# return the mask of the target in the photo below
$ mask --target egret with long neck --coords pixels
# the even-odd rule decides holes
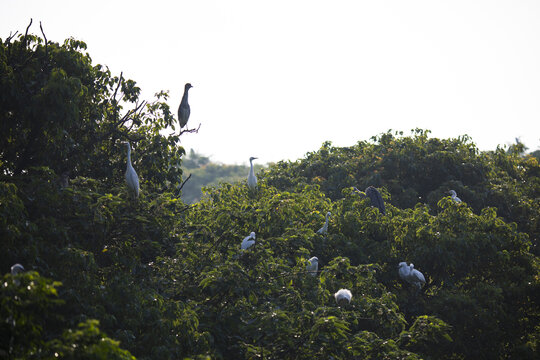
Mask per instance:
[[[331,215],[331,213],[329,212],[327,212],[324,225],[323,226],[323,227],[318,230],[317,233],[323,235],[327,233],[328,229],[329,222],[329,218]]]
[[[257,188],[257,179],[254,172],[253,162],[252,161],[258,158],[254,157],[250,157],[249,162],[250,160],[250,171],[247,179],[247,183],[248,187],[251,191],[255,191]]]
[[[450,190],[449,193],[451,194],[451,198],[457,203],[461,203],[462,201],[457,195],[456,191],[454,190]]]
[[[138,176],[135,170],[132,165],[131,160],[131,150],[130,143],[126,141],[125,143],[127,147],[127,166],[126,170],[125,175],[126,182],[129,189],[134,195],[137,198],[139,195],[139,181]]]

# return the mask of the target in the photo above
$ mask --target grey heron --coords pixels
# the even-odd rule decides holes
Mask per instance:
[[[385,207],[384,202],[380,193],[375,187],[371,186],[369,186],[369,187],[365,189],[365,193],[359,190],[355,187],[353,187],[354,191],[364,196],[364,197],[368,197],[370,198],[371,206],[376,207],[377,207],[380,213],[384,215],[385,215]]]
[[[187,125],[190,115],[190,106],[188,102],[188,93],[189,89],[193,87],[190,83],[186,83],[185,85],[183,97],[182,96],[181,102],[178,109],[178,118],[180,126],[180,128],[182,128]]]

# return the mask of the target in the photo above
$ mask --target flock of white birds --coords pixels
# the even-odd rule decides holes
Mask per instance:
[[[420,290],[426,282],[423,274],[419,271],[415,269],[412,263],[408,266],[406,262],[400,262],[398,266],[398,273],[400,278]],[[138,176],[132,165],[131,158],[131,148],[130,143],[126,141],[125,144],[127,148],[127,165],[125,177],[128,188],[136,199],[140,193]],[[190,107],[188,101],[188,91],[193,85],[186,83],[184,93],[178,111],[178,117],[181,129],[186,126],[190,115]],[[353,190],[357,193],[370,198],[372,206],[377,207],[382,214],[385,214],[385,209],[381,194],[376,188],[370,186],[363,192],[354,187]],[[247,179],[247,186],[251,192],[257,191],[257,179],[254,172],[253,161],[257,157],[250,157],[250,170]],[[352,294],[350,290],[346,289],[340,289],[334,295],[338,305],[349,304],[352,298]],[[248,236],[243,239],[241,245],[241,250],[246,250],[255,244],[256,234],[252,231]],[[307,273],[316,276],[318,272],[318,258],[314,256],[308,260]],[[331,216],[331,212],[327,212],[324,225],[316,232],[320,235],[326,235],[328,232],[329,220]],[[15,275],[25,270],[20,264],[14,264],[11,269],[11,273]],[[451,198],[457,203],[461,203],[461,199],[459,198],[454,190],[450,190]]]

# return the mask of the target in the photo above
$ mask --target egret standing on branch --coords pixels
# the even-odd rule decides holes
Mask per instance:
[[[369,197],[371,202],[371,205],[378,208],[379,212],[384,215],[385,215],[385,207],[384,202],[380,193],[375,187],[371,186],[367,187],[369,188],[366,188],[365,192],[363,192],[359,190],[355,187],[353,187],[354,191],[364,196],[365,197]]]
[[[245,250],[252,246],[255,242],[255,236],[256,238],[255,232],[251,232],[250,235],[243,239],[242,243],[241,244],[241,249],[244,250]]]
[[[318,259],[317,257],[313,257],[308,260],[309,262],[309,263],[306,268],[308,272],[309,273],[313,276],[315,276],[317,275],[318,265]]]
[[[254,169],[252,161],[258,158],[254,157],[250,157],[249,162],[250,160],[250,170],[249,174],[247,178],[247,183],[248,187],[251,191],[255,191],[257,188],[257,179],[254,172]]]
[[[129,189],[134,195],[136,199],[139,195],[139,180],[137,174],[134,169],[131,163],[131,150],[130,143],[126,141],[124,143],[127,147],[127,166],[125,176],[126,182]]]
[[[412,263],[408,266],[406,262],[400,262],[398,265],[399,270],[398,271],[400,278],[404,280],[410,284],[415,286],[419,291],[425,283],[425,279],[422,273],[415,269]]]
[[[341,306],[348,304],[349,304],[352,298],[352,294],[350,290],[346,289],[340,289],[339,291],[334,294],[337,304]]]
[[[190,115],[190,106],[188,102],[188,92],[191,87],[192,89],[192,85],[190,83],[186,83],[185,85],[184,92],[181,102],[178,109],[178,118],[180,126],[180,129],[187,125]]]
[[[457,194],[455,190],[450,190],[449,193],[451,194],[451,198],[457,203],[461,203],[462,201],[458,196],[457,198]]]
[[[410,282],[414,285],[420,290],[426,282],[425,279],[424,275],[419,271],[415,269],[414,270],[414,266],[411,262],[410,267],[410,274],[409,276],[411,280]]]
[[[329,221],[329,217],[331,216],[331,212],[327,212],[326,216],[325,223],[322,228],[320,228],[317,232],[317,233],[322,235],[327,234]]]

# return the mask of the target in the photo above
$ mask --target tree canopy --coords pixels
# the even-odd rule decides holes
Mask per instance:
[[[415,130],[409,135],[389,131],[350,147],[335,147],[328,143],[296,162],[280,162],[260,171],[257,193],[249,192],[244,181],[205,187],[200,202],[185,205],[176,190],[183,180],[181,166],[185,150],[178,145],[179,133],[164,135],[163,129],[175,129],[177,122],[168,105],[165,91],[149,102],[141,100],[136,82],[113,75],[103,65],[93,65],[84,43],[70,38],[62,45],[28,33],[0,40],[0,260],[2,275],[0,290],[0,359],[60,358],[73,359],[250,359],[255,358],[278,359],[452,359],[537,358],[540,333],[538,232],[540,167],[536,158],[502,148],[482,153],[467,136],[451,139],[431,138],[428,130]],[[123,177],[127,160],[121,141],[129,140],[133,147],[133,164],[142,183],[139,199],[130,198]],[[397,266],[399,262],[413,263],[426,277],[426,284],[420,291],[399,278]],[[353,186],[363,189],[371,185],[379,189],[386,204],[386,216],[370,205],[370,200],[353,191]],[[333,294],[344,287],[353,294],[351,304],[337,306]],[[306,272],[307,260],[314,255],[319,259],[319,272],[315,277]],[[256,233],[255,245],[242,252],[240,241],[252,232]],[[328,211],[331,215],[327,235],[316,234]],[[13,276],[8,269],[15,263],[22,263],[27,271]],[[453,188],[464,202],[456,204],[447,192]]]

